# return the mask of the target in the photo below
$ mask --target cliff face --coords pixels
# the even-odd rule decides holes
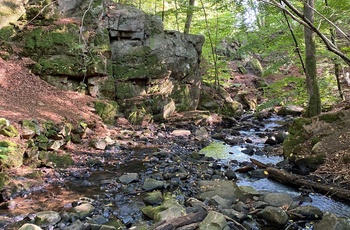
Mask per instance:
[[[199,102],[201,79],[199,68],[201,51],[204,40],[204,36],[183,34],[176,31],[164,31],[161,20],[130,5],[123,5],[111,3],[105,4],[101,2],[80,0],[74,1],[63,0],[48,2],[45,6],[34,0],[20,6],[25,8],[14,23],[16,26],[3,26],[0,36],[5,37],[7,41],[18,43],[21,47],[20,56],[29,57],[33,62],[28,63],[33,72],[51,84],[66,90],[78,90],[97,98],[115,100],[120,105],[119,109],[127,116],[140,110],[143,114],[158,115],[166,118],[175,111],[195,110]]]

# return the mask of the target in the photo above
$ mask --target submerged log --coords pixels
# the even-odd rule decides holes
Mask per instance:
[[[298,188],[303,187],[310,188],[311,190],[327,196],[345,201],[350,202],[350,191],[334,185],[329,185],[325,184],[304,179],[304,177],[287,172],[283,170],[272,167],[265,164],[254,159],[251,159],[251,162],[256,165],[260,168],[265,170],[266,177],[292,187],[296,187]]]

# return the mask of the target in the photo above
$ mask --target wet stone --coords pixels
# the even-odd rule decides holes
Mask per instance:
[[[209,211],[208,214],[204,220],[200,223],[199,228],[201,230],[209,230],[207,229],[213,230],[217,230],[230,229],[224,216],[224,215],[218,212],[213,211]]]
[[[230,180],[236,180],[237,178],[237,176],[235,172],[233,171],[235,170],[229,170],[225,172],[225,176]]]
[[[227,208],[231,206],[232,203],[233,202],[227,199],[224,199],[221,197],[217,195],[216,195],[212,197],[209,202],[210,204],[216,206],[220,206],[222,208]]]
[[[107,219],[100,215],[96,215],[92,217],[92,219],[95,223],[100,225],[104,224],[108,222],[108,219]]]
[[[222,209],[224,210],[220,210],[223,214],[229,217],[238,221],[240,221],[244,220],[247,216],[245,213],[239,212],[233,209]]]
[[[47,227],[53,225],[54,225],[60,221],[61,219],[61,218],[58,212],[50,211],[44,211],[42,212],[38,212],[36,215],[35,220],[35,224],[36,224],[42,227]]]
[[[257,178],[259,179],[264,178],[266,177],[264,173],[264,170],[259,169],[257,170],[253,170],[248,173],[249,174],[251,178]]]
[[[146,204],[151,205],[158,205],[162,203],[164,199],[163,196],[163,194],[159,191],[152,191],[154,192],[147,193],[144,198],[145,199],[143,199]]]
[[[83,203],[75,207],[74,208],[75,212],[79,215],[80,218],[84,218],[88,216],[93,212],[94,208],[90,203]]]
[[[139,177],[137,173],[128,173],[126,174],[125,174],[120,177],[119,178],[120,182],[124,184],[128,184],[134,182],[139,181]]]
[[[258,215],[268,221],[269,223],[281,226],[286,224],[288,220],[288,216],[285,211],[284,211],[280,208],[269,206],[265,208],[260,212],[259,211]]]
[[[328,212],[324,214],[323,219],[319,222],[315,224],[313,230],[345,230],[350,229],[350,225],[349,220],[344,218],[340,218],[333,214]]]
[[[266,194],[263,200],[263,201],[268,203],[268,204],[272,206],[279,207],[285,205],[291,205],[293,202],[292,198],[287,194],[281,193],[270,193]]]
[[[243,199],[244,197],[243,193],[242,192],[237,185],[237,184],[231,181],[199,181],[198,184],[200,188],[201,192],[198,197],[198,198],[203,200],[212,198],[213,196],[218,195],[223,198],[226,199],[230,200]]]
[[[143,189],[147,191],[151,191],[157,189],[162,189],[164,187],[164,183],[165,182],[154,179],[150,178],[146,178],[144,183],[142,187]]]
[[[21,227],[20,226],[19,230],[41,230],[43,229],[38,226],[34,224],[27,224],[29,223],[25,224]]]
[[[251,197],[255,196],[259,196],[261,195],[256,189],[251,186],[240,186],[239,188],[241,189],[243,193]]]
[[[318,208],[314,206],[299,206],[301,207],[296,207],[293,212],[294,212],[304,217],[301,219],[314,220],[322,219],[323,215],[322,211]],[[298,216],[297,219],[299,219]]]

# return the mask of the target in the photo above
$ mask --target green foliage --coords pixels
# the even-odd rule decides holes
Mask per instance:
[[[128,117],[128,121],[129,120],[131,124],[141,124],[143,120],[147,113],[146,109],[143,107],[139,108],[135,106],[130,113]]]
[[[116,102],[110,101],[108,102],[96,101],[94,102],[95,106],[96,112],[102,119],[105,123],[110,124],[114,124],[116,115],[117,115],[118,109],[118,105]]]
[[[303,78],[293,76],[289,76],[281,79],[275,82],[264,88],[264,95],[267,100],[266,105],[264,102],[258,109],[279,105],[290,104],[299,105],[303,105],[307,99],[307,95],[305,83],[305,79]]]

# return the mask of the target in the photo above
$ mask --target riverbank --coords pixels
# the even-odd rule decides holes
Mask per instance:
[[[313,205],[308,194],[303,194],[298,191],[294,195],[284,191],[255,190],[251,185],[239,185],[244,176],[256,181],[264,178],[264,171],[254,168],[243,172],[254,165],[245,160],[239,161],[232,157],[228,160],[222,161],[214,157],[206,156],[201,150],[215,139],[227,146],[240,146],[248,157],[280,154],[280,143],[261,145],[261,141],[266,142],[272,133],[284,132],[284,123],[266,129],[266,120],[246,119],[222,126],[212,126],[200,127],[196,119],[182,123],[168,123],[160,125],[154,124],[150,134],[151,127],[135,127],[119,130],[125,136],[102,152],[82,152],[74,156],[74,166],[58,169],[44,167],[36,170],[45,178],[45,186],[32,190],[24,190],[20,195],[8,202],[7,210],[2,214],[1,225],[9,229],[18,229],[26,223],[35,224],[43,229],[84,229],[88,228],[101,229],[265,229],[296,229],[300,228],[331,229],[336,225],[348,227],[348,219],[325,212]],[[259,135],[259,138],[247,133],[253,130]],[[228,155],[235,155],[234,151],[226,151]],[[222,150],[215,148],[211,150],[217,153]]]

